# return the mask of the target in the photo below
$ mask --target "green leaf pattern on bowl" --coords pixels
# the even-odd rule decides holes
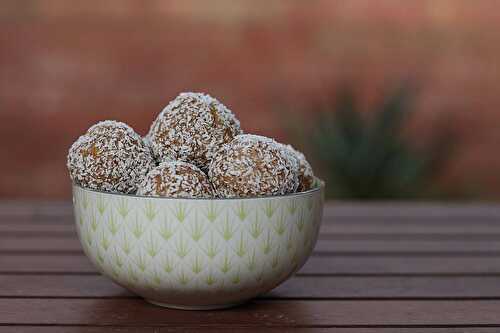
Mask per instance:
[[[294,196],[245,200],[187,200],[181,199],[167,200],[116,195],[90,191],[74,186],[76,225],[84,251],[98,269],[119,284],[145,297],[155,299],[155,294],[178,300],[187,295],[212,295],[217,292],[221,300],[234,301],[236,296],[251,298],[272,288],[283,281],[301,267],[310,254],[315,243],[320,223],[322,204],[320,191],[304,196]]]

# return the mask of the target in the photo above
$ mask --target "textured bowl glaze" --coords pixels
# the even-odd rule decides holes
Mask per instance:
[[[73,185],[73,199],[77,230],[84,252],[98,270],[118,284],[155,304],[169,307],[187,309],[210,309],[227,307],[244,302],[270,290],[286,280],[304,264],[314,248],[321,222],[323,207],[323,185],[309,191],[290,195],[239,199],[181,199],[148,197],[98,192]]]

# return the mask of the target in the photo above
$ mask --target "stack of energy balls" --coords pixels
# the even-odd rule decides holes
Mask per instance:
[[[289,145],[284,145],[266,137],[242,133],[239,122],[229,109],[213,97],[202,93],[181,93],[165,107],[152,124],[149,133],[143,138],[128,125],[117,121],[104,121],[94,125],[71,146],[68,156],[67,167],[74,183],[85,188],[109,192],[167,197],[196,198],[220,198],[282,195],[312,189],[314,182],[314,175],[310,165],[302,154]]]

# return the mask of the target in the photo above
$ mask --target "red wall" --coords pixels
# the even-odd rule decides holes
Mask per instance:
[[[69,183],[65,168],[65,154],[72,141],[90,125],[98,120],[112,118],[127,122],[144,134],[156,113],[181,90],[205,91],[221,99],[237,114],[246,130],[284,138],[284,118],[277,110],[291,112],[316,102],[344,82],[352,83],[366,108],[402,78],[413,77],[421,83],[422,90],[418,103],[421,112],[412,132],[417,141],[429,136],[433,130],[432,121],[446,114],[460,138],[459,151],[441,181],[448,187],[465,186],[489,198],[500,198],[500,157],[498,153],[500,112],[500,2],[484,0],[397,1],[393,0],[307,1],[124,1],[27,1],[3,0],[0,6],[0,153],[0,196],[59,198],[69,196]]]

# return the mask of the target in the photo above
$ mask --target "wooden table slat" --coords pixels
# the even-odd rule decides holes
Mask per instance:
[[[279,287],[244,306],[224,311],[190,312],[164,309],[150,305],[99,274],[82,253],[73,224],[72,207],[68,202],[0,202],[0,332],[88,332],[148,332],[197,331],[201,328],[207,331],[255,332],[342,332],[346,333],[487,332],[500,332],[500,205],[492,204],[388,203],[331,203],[326,205],[322,229],[313,255],[299,273]]]
[[[295,276],[262,297],[268,299],[412,299],[500,299],[500,278],[495,276],[485,277],[399,277],[377,277]],[[108,278],[98,275],[85,276],[77,275],[0,275],[0,298],[31,297],[72,298],[129,298],[134,296],[121,287],[111,282]],[[465,288],[465,286],[476,286],[473,288]]]
[[[64,324],[68,325],[87,324],[138,326],[210,327],[310,326],[315,327],[329,326],[408,325],[500,325],[499,307],[500,301],[364,301],[292,301],[282,300],[272,301],[254,300],[243,306],[223,311],[185,311],[171,310],[147,304],[141,299],[0,299],[0,324]]]
[[[327,333],[331,332],[336,333],[438,333],[498,333],[499,327],[475,327],[468,325],[459,327],[436,327],[426,326],[425,329],[421,327],[374,327],[370,328],[358,327],[292,327],[288,326],[284,327],[259,327],[257,332],[266,333]],[[102,326],[92,327],[80,325],[78,326],[55,326],[51,325],[46,327],[42,326],[0,326],[1,333],[139,333],[170,333],[174,332],[183,333],[196,333],[201,331],[199,328],[165,327],[157,327],[141,326],[140,329],[136,327]],[[219,327],[217,328],[204,328],[202,331],[208,333],[217,333],[221,332],[238,333],[253,333],[257,331],[255,327],[246,328],[238,327],[225,328]]]

